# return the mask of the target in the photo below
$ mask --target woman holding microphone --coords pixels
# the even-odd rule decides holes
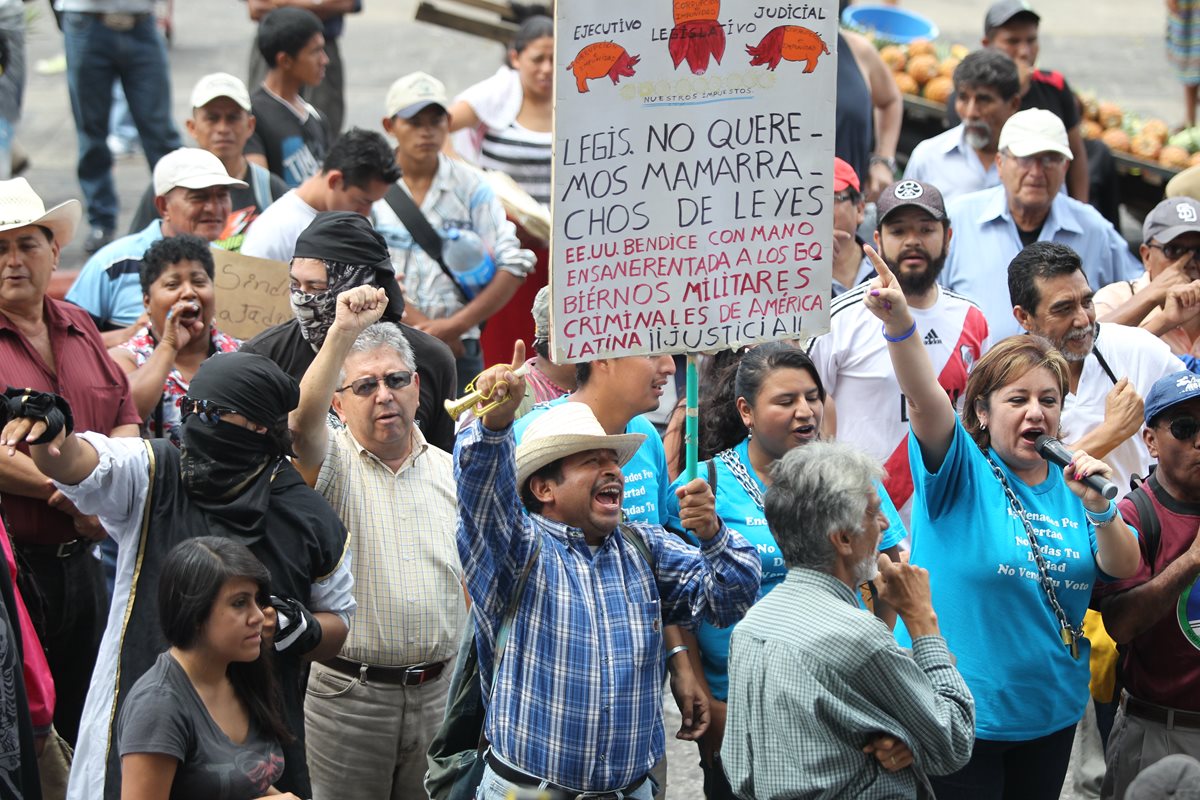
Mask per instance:
[[[1068,379],[1066,360],[1045,340],[1028,334],[1002,340],[974,365],[966,387],[961,421],[937,380],[895,275],[873,248],[865,247],[878,273],[863,301],[880,320],[898,381],[908,401],[910,462],[913,475],[912,560],[929,570],[934,603],[945,638],[976,701],[977,737],[970,763],[956,774],[932,779],[939,800],[992,798],[1057,799],[1069,760],[1075,727],[1088,703],[1088,644],[1080,629],[1094,583],[1100,576],[1125,577],[1136,571],[1140,557],[1136,537],[1116,513],[1115,505],[1082,482],[1089,475],[1109,476],[1109,466],[1079,450],[1062,470],[1043,459],[1035,445],[1039,435],[1057,436]],[[897,639],[906,636],[898,624]]]

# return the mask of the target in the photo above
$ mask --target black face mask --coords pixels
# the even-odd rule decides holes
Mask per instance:
[[[190,418],[183,427],[182,438],[181,469],[184,486],[193,497],[215,500],[231,500],[242,493],[274,459],[266,436],[230,423],[222,422],[210,427]]]

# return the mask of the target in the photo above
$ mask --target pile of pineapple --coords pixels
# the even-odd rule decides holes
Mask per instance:
[[[952,76],[961,59],[971,51],[966,47],[957,43],[945,49],[941,55],[934,43],[923,39],[915,39],[906,45],[886,44],[880,48],[879,53],[884,62],[889,68],[897,85],[903,94],[920,96],[939,103],[946,103],[953,92]]]

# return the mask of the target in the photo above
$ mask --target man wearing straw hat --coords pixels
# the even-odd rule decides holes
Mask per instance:
[[[138,436],[139,417],[123,372],[108,357],[95,326],[86,311],[46,295],[62,247],[71,241],[81,216],[80,204],[73,199],[46,210],[42,200],[23,178],[0,183],[0,388],[7,385],[60,394],[72,404],[75,427],[115,436]],[[23,445],[14,457],[0,459],[0,498],[17,554],[27,569],[24,576],[37,590],[24,592],[48,659],[57,689],[56,725],[62,736],[74,745],[85,698],[105,622],[107,600],[101,563],[92,554],[94,544],[107,536],[96,517],[83,514],[38,470]]]
[[[492,367],[477,379],[476,388],[508,399],[461,433],[454,455],[459,492],[458,547],[473,604],[483,693],[490,698],[484,729],[491,746],[478,798],[498,800],[514,789],[542,789],[595,800],[650,799],[653,789],[647,773],[664,754],[661,689],[664,661],[662,626],[707,619],[720,627],[736,623],[754,600],[760,579],[760,562],[754,548],[715,518],[713,494],[704,479],[696,479],[680,489],[680,518],[702,541],[699,550],[688,546],[660,526],[646,523],[620,524],[624,480],[621,469],[643,443],[642,433],[608,435],[586,403],[568,402],[547,410],[529,425],[515,454],[511,425],[526,386],[513,372],[524,360],[524,344],[518,341],[511,366]]]

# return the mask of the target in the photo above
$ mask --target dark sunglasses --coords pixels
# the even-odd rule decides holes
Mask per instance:
[[[1179,417],[1170,422],[1168,428],[1173,437],[1177,440],[1182,441],[1188,441],[1193,439],[1200,430],[1200,422],[1192,417]]]
[[[380,379],[373,377],[362,377],[345,386],[339,388],[335,391],[340,392],[349,389],[358,397],[369,397],[378,391]],[[409,371],[396,371],[383,376],[382,380],[388,390],[397,390],[408,386],[412,382],[413,372]]]
[[[186,419],[189,415],[194,415],[204,424],[208,426],[215,426],[220,420],[222,415],[231,414],[241,414],[237,410],[217,405],[210,401],[193,398],[185,395],[180,402],[181,419]]]
[[[1186,254],[1190,254],[1191,260],[1196,260],[1200,255],[1200,246],[1189,247],[1172,243],[1161,245],[1157,243],[1150,243],[1148,246],[1154,249],[1158,249],[1162,251],[1166,259],[1170,261],[1175,261],[1181,258]]]

